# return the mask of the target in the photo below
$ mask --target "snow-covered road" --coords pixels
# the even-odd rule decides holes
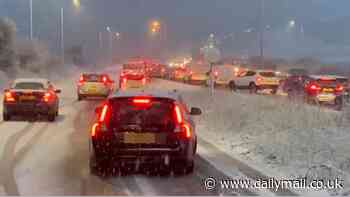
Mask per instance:
[[[223,167],[219,165],[221,161],[216,161],[216,156],[224,154],[214,147],[205,148],[199,147],[199,154],[196,160],[195,172],[191,175],[179,177],[150,177],[143,175],[133,175],[125,177],[102,179],[89,174],[88,163],[89,150],[88,149],[89,131],[94,115],[94,109],[102,101],[88,101],[76,102],[75,77],[57,83],[58,87],[62,89],[60,115],[56,122],[50,123],[44,121],[30,122],[20,119],[9,122],[0,122],[0,129],[1,133],[0,140],[0,195],[140,195],[144,194],[151,195],[207,195],[223,194],[228,195],[241,194],[250,195],[262,192],[243,189],[236,189],[232,191],[223,191],[219,190],[206,191],[203,185],[203,180],[208,177],[227,178]],[[230,175],[239,177],[243,174],[233,167]],[[150,87],[155,88],[159,85],[155,80]],[[186,85],[182,89],[186,89]]]
[[[197,131],[199,135],[198,154],[196,160],[195,172],[191,175],[179,177],[151,177],[140,174],[123,177],[103,179],[89,174],[88,162],[89,148],[88,144],[90,128],[94,118],[94,109],[102,101],[94,100],[76,102],[75,82],[78,76],[73,76],[57,83],[58,87],[62,89],[60,115],[56,123],[38,122],[28,122],[21,120],[6,122],[0,122],[0,159],[0,195],[121,195],[216,195],[220,194],[229,195],[241,194],[245,195],[264,194],[294,194],[288,190],[273,191],[240,189],[230,191],[218,189],[213,191],[206,191],[203,184],[203,180],[209,177],[222,178],[247,178],[252,179],[274,177],[282,177],[284,173],[277,174],[265,169],[272,167],[261,162],[258,157],[265,156],[270,150],[278,150],[273,145],[278,146],[279,141],[267,141],[267,129],[274,125],[279,125],[278,130],[289,126],[288,122],[278,123],[277,119],[282,118],[286,109],[291,110],[284,102],[274,98],[253,97],[243,94],[234,94],[218,90],[214,100],[209,97],[206,88],[157,79],[153,80],[149,87],[151,89],[171,90],[175,88],[181,91],[191,106],[200,106],[204,113],[202,117],[197,118]],[[324,124],[330,124],[334,113],[331,112],[310,121],[329,121]],[[298,125],[297,118],[293,118],[291,124]],[[275,111],[276,105],[287,108]],[[259,155],[258,147],[267,152]],[[255,114],[248,114],[258,110],[260,112]],[[272,152],[279,159],[278,152]],[[265,101],[260,103],[256,99]],[[263,99],[270,99],[271,103]],[[283,169],[272,166],[278,170]],[[238,158],[243,154],[244,158]]]

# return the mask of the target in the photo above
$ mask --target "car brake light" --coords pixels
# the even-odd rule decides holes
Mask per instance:
[[[13,96],[11,92],[6,92],[5,95],[5,101],[8,102],[15,102],[15,98]]]
[[[258,76],[257,81],[262,81],[262,79],[263,78],[259,77]]]
[[[148,104],[152,101],[149,99],[133,99],[133,103],[136,104]]]
[[[142,84],[145,85],[146,83],[146,78],[142,78]]]
[[[336,87],[336,91],[339,92],[343,91],[344,89],[345,88],[341,85],[337,85]]]
[[[177,106],[176,104],[174,109],[177,123],[181,124],[183,121],[183,119],[181,111],[178,105]]]
[[[192,134],[191,135],[191,130],[189,125],[187,124],[183,124],[182,126],[184,130],[185,134],[186,139],[187,138],[190,138]]]
[[[218,71],[215,71],[214,74],[216,76],[218,76],[219,72],[218,74]]]
[[[52,96],[50,96],[52,95],[48,92],[44,94],[43,98],[44,102],[49,102],[50,101]]]
[[[315,90],[313,91],[317,90],[320,90],[321,88],[316,84],[312,84],[309,88],[311,90]]]
[[[79,79],[79,86],[81,86],[84,82],[84,78],[82,74]]]
[[[98,132],[99,123],[95,123],[92,127],[91,134],[92,137],[95,137],[97,132]]]
[[[108,83],[106,82],[108,81],[106,76],[103,76],[102,80],[104,83]]]
[[[108,110],[108,106],[109,105],[105,104],[102,109],[102,110],[101,114],[99,118],[99,122],[104,122],[106,119],[107,114]]]

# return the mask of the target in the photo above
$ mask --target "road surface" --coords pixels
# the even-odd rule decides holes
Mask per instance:
[[[232,174],[244,174],[252,179],[263,175],[235,160],[230,160],[227,155],[217,149],[205,140],[199,140],[199,153],[195,160],[195,170],[193,174],[179,177],[154,177],[141,174],[134,174],[126,177],[100,178],[89,173],[88,162],[89,148],[89,131],[94,119],[94,109],[102,101],[98,100],[91,100],[78,102],[76,98],[74,78],[58,83],[58,87],[62,89],[60,114],[56,122],[52,123],[44,121],[29,121],[19,118],[14,121],[6,122],[0,121],[0,195],[223,195],[257,195],[262,191],[254,191],[242,188],[228,191],[217,189],[213,191],[206,191],[203,182],[207,177],[228,178],[222,171],[216,167],[215,163],[224,162],[232,167]],[[150,86],[154,88],[162,88],[160,80],[154,80]],[[293,194],[288,191],[277,191],[277,194]],[[191,91],[190,87],[183,85],[184,91]],[[210,157],[209,153],[216,156]],[[216,161],[219,157],[222,161]]]

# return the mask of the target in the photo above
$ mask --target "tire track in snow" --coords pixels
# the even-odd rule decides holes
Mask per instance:
[[[11,136],[7,141],[5,145],[4,151],[1,158],[0,172],[2,179],[2,183],[4,187],[5,193],[8,195],[20,195],[18,189],[14,175],[14,157],[16,145],[19,140],[35,126],[35,124],[30,124]]]

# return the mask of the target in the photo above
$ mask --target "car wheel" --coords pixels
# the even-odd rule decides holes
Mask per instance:
[[[187,164],[185,171],[185,174],[189,174],[193,173],[194,169],[194,161],[193,160],[191,161]]]
[[[335,108],[337,111],[341,111],[342,110],[344,105],[343,106],[344,102],[343,104],[343,99],[341,98],[336,98],[335,103]]]
[[[249,92],[252,94],[256,94],[257,92],[257,85],[256,87],[255,83],[250,83],[249,88]]]
[[[78,101],[81,101],[83,98],[83,96],[79,95],[78,96]]]
[[[3,121],[9,121],[11,119],[11,115],[6,113],[3,113]]]
[[[54,114],[50,114],[48,115],[48,119],[50,122],[54,122],[56,118],[56,113],[52,113]]]
[[[275,89],[272,89],[271,93],[274,94],[278,93],[277,92],[277,88],[273,88]]]
[[[229,83],[229,87],[231,91],[236,91],[237,89],[237,88],[234,81],[230,81]]]

